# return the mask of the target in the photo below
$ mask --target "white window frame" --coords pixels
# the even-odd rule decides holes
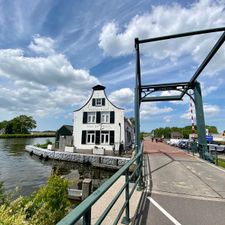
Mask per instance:
[[[109,140],[110,142],[109,138],[110,139],[109,131],[102,131],[100,134],[100,143],[103,145],[109,145]]]
[[[99,106],[97,107],[102,106],[102,98],[96,98],[95,101],[96,106]]]
[[[110,112],[101,112],[101,123],[110,123]]]
[[[87,112],[87,123],[96,123],[96,112]]]
[[[86,144],[95,144],[96,134],[96,132],[94,131],[87,131],[86,140]]]

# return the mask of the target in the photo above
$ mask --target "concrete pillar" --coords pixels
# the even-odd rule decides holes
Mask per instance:
[[[84,179],[82,183],[82,200],[86,199],[91,193],[92,185],[92,179]]]

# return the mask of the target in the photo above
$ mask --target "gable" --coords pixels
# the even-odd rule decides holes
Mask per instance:
[[[120,109],[118,110],[123,110],[125,109],[115,106],[107,97],[105,91],[105,87],[100,85],[96,85],[93,89],[92,93],[88,101],[80,108],[74,111],[74,112],[82,110],[96,110],[101,107],[103,108],[102,110],[109,108],[109,110]]]

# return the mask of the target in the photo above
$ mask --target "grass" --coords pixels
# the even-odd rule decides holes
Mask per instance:
[[[221,159],[218,159],[218,166],[225,168],[225,160]]]

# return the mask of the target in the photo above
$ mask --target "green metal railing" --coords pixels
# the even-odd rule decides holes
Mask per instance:
[[[143,142],[138,152],[135,157],[128,162],[110,178],[104,183],[94,192],[88,197],[65,217],[61,221],[56,224],[59,225],[72,225],[79,221],[83,216],[83,225],[91,225],[91,215],[92,207],[103,195],[121,176],[125,175],[125,182],[119,191],[114,197],[102,214],[99,217],[95,224],[101,224],[108,214],[125,189],[125,200],[113,223],[114,224],[118,223],[125,209],[125,216],[122,220],[123,224],[128,224],[130,221],[130,216],[129,201],[131,197],[137,186],[141,184],[142,180],[142,172],[143,150]],[[136,164],[134,171],[130,175],[129,169],[132,164]],[[129,185],[132,180],[134,182],[134,185],[130,191]]]
[[[214,164],[218,165],[218,155],[217,148],[218,148],[215,144],[214,151],[210,150],[210,146],[207,144],[198,144],[198,151],[201,158],[213,163],[216,163]]]

